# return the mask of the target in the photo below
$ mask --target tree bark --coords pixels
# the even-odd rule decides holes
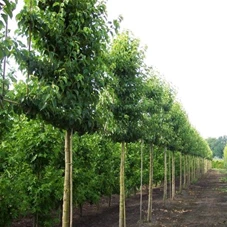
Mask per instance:
[[[74,226],[73,225],[73,157],[72,144],[73,134],[73,130],[71,130],[70,135],[70,227]]]
[[[186,155],[184,155],[183,158],[184,162],[183,163],[184,177],[183,186],[185,189],[187,185],[187,175],[186,170],[187,172],[186,167],[186,163],[187,165],[186,160]]]
[[[72,144],[71,139],[72,141],[72,132],[71,130],[67,130],[65,136],[65,169],[64,186],[63,205],[62,223],[62,227],[72,227],[72,222],[71,224],[72,216],[71,218],[72,204],[72,191],[71,193],[72,185],[72,177],[71,173],[72,163],[71,164],[72,158],[72,147],[71,149]]]
[[[168,172],[169,180],[168,178],[169,188],[169,198],[172,198],[172,180],[171,173],[172,175],[171,170],[171,164],[172,166],[171,161],[171,151],[169,151],[168,154]]]
[[[200,176],[200,167],[199,163],[200,165],[199,161],[199,157],[197,157],[196,160],[196,174],[198,179]]]
[[[187,188],[190,184],[190,168],[189,155],[186,155],[186,164],[187,178]]]
[[[143,195],[143,141],[141,141],[141,169],[140,184],[140,222],[142,222],[142,211]]]
[[[167,152],[165,147],[164,154],[164,183],[163,198],[164,204],[165,204],[167,197],[167,154],[166,154]]]
[[[125,202],[125,189],[124,178],[124,174],[125,156],[125,142],[122,142],[121,145],[121,155],[120,172],[120,193],[119,210],[119,227],[126,227],[126,219]]]
[[[3,65],[2,80],[2,97],[4,97],[5,93],[5,83],[6,71],[6,67],[7,57],[5,56],[3,60]],[[5,33],[5,40],[7,39],[8,33],[8,15],[6,18]]]
[[[149,171],[149,187],[148,202],[147,219],[148,222],[151,222],[152,220],[152,205],[153,197],[152,199],[153,195],[153,147],[151,143],[149,148],[150,152],[150,156]]]
[[[193,179],[195,182],[196,178],[196,158],[197,157],[193,156]]]
[[[181,152],[179,157],[180,165],[180,177],[179,188],[179,192],[181,195],[182,191],[182,154]]]
[[[172,201],[174,199],[175,195],[175,157],[174,152],[170,152],[172,153],[172,197],[171,195]]]

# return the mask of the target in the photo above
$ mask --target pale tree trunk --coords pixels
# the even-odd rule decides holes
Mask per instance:
[[[173,197],[172,196],[172,178],[171,165],[172,167],[171,160],[171,151],[169,151],[168,154],[168,168],[169,166],[168,175],[169,177],[168,181],[169,185],[169,198]]]
[[[196,172],[195,174],[196,169],[195,164],[195,156],[192,156],[192,164],[193,178],[194,182],[196,179]]]
[[[191,176],[190,163],[190,157],[191,156],[187,155],[187,164],[188,168],[187,172],[188,180],[187,185],[188,187],[191,183]]]
[[[175,156],[173,151],[172,153],[172,198],[171,196],[172,200],[173,200],[175,196]]]
[[[62,223],[62,227],[72,227],[72,132],[71,130],[67,130],[65,136],[65,169],[64,186],[63,205]]]
[[[190,180],[191,184],[193,180],[193,170],[192,166],[194,166],[192,164],[193,156],[190,156],[189,166],[190,168],[190,176],[191,182]]]
[[[198,161],[198,171],[199,175],[198,173],[199,177],[201,177],[201,161],[199,156]]]
[[[208,160],[204,159],[204,171],[206,174],[207,170],[207,161]]]
[[[167,197],[167,152],[165,147],[164,154],[164,183],[163,198],[164,204],[165,204]]]
[[[179,160],[180,162],[180,177],[179,188],[179,192],[181,195],[182,191],[182,153],[180,152]]]
[[[199,161],[199,157],[197,157],[196,160],[197,167],[196,174],[198,179],[200,176],[200,167],[199,163],[200,165]]]
[[[143,198],[143,139],[141,142],[141,169],[140,184],[140,222],[142,222],[143,206],[142,208]]]
[[[194,173],[194,179],[195,181],[197,177],[196,174],[196,156],[194,156],[193,159]]]
[[[203,158],[203,174],[205,174],[205,158]]]
[[[71,129],[70,142],[70,227],[74,226],[73,225],[73,155],[72,144],[73,136],[73,132]]]
[[[201,171],[201,177],[203,174],[203,160],[204,159],[200,158]]]
[[[5,85],[6,69],[7,57],[5,56],[3,60],[3,65],[2,80],[2,98],[4,98],[5,92]],[[8,15],[6,18],[5,33],[5,40],[7,39],[8,33]]]
[[[194,164],[194,156],[192,156],[191,159],[192,173],[192,183],[195,179],[195,172],[194,169],[195,171]]]
[[[153,221],[152,220],[152,207],[153,197],[152,199],[153,195],[153,147],[151,143],[149,148],[150,152],[150,156],[149,171],[149,186],[148,203],[147,220],[149,222]]]
[[[123,188],[123,194],[124,208],[124,227],[126,227],[126,204],[124,203],[126,203],[125,188],[125,157],[127,149],[127,143],[124,150],[124,160],[123,171],[124,175]]]
[[[207,173],[208,169],[208,161],[209,160],[205,159],[205,173]]]
[[[125,190],[124,175],[125,157],[125,142],[122,142],[121,145],[121,155],[120,172],[120,193],[119,210],[119,227],[126,227],[126,219],[125,202]]]
[[[185,189],[187,184],[187,180],[186,167],[186,163],[187,165],[186,160],[186,155],[184,155],[183,158],[184,162],[183,163],[184,177],[183,186]]]
[[[200,159],[201,158],[197,157],[197,167],[198,169],[197,170],[198,178],[200,178]]]

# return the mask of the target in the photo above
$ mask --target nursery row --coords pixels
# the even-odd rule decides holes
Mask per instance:
[[[62,143],[64,135],[62,131],[36,120],[32,120],[28,121],[24,116],[19,119],[15,118],[11,124],[11,128],[2,138],[0,149],[0,211],[0,225],[5,226],[13,220],[27,216],[33,216],[36,226],[52,226],[56,223],[60,223],[59,216],[62,211],[62,200],[64,164],[64,147]],[[82,213],[82,207],[85,202],[89,202],[92,204],[97,204],[102,196],[108,196],[111,200],[111,195],[115,194],[119,194],[119,174],[120,152],[120,143],[115,143],[99,134],[95,133],[96,134],[79,136],[75,134],[73,137],[73,201],[74,207],[80,207]],[[180,190],[188,185],[206,171],[209,167],[209,161],[200,157],[185,155],[182,156],[180,152],[172,152],[161,147],[153,146],[153,181],[152,185],[159,185],[164,183],[164,179],[165,169],[164,160],[166,160],[168,173],[166,176],[169,183],[171,182],[172,193],[169,195],[172,199],[175,193],[174,189],[175,181],[174,176],[181,180],[178,186]],[[126,197],[140,189],[141,179],[141,160],[143,161],[142,178],[142,184],[149,186],[149,173],[150,157],[149,146],[140,141],[136,143],[128,143],[126,147],[125,170],[125,181]],[[167,198],[167,187],[163,197]],[[175,174],[171,176],[173,169],[175,169]],[[175,161],[174,167],[171,166],[174,159]],[[164,159],[166,153],[168,158]]]
[[[3,0],[1,5],[0,28],[0,59],[1,63],[0,110],[0,158],[1,216],[0,221],[5,225],[15,217],[30,214],[34,215],[34,226],[49,226],[51,210],[56,211],[62,205],[62,227],[72,227],[74,205],[82,206],[85,201],[97,202],[101,196],[119,193],[119,227],[126,227],[125,214],[125,196],[143,184],[149,184],[149,215],[151,215],[153,175],[155,183],[164,180],[164,192],[166,192],[167,174],[166,155],[167,150],[177,157],[183,157],[184,168],[179,167],[185,174],[184,180],[190,181],[192,175],[188,173],[190,169],[201,172],[209,166],[205,160],[212,159],[212,153],[207,143],[190,123],[186,113],[176,98],[176,92],[152,67],[145,64],[145,56],[146,48],[128,31],[120,32],[121,17],[113,21],[108,21],[105,2],[97,0],[71,1],[25,0],[23,9],[16,16],[18,24],[17,36],[13,38],[8,25],[17,1]],[[174,156],[172,156],[172,196],[174,197],[175,167]],[[19,70],[14,70],[8,61],[18,63]],[[196,169],[203,162],[203,170]],[[28,41],[24,43],[21,37],[25,37]],[[144,156],[139,155],[144,149]],[[143,158],[150,160],[142,162]]]

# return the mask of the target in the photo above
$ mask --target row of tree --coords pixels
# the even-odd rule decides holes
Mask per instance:
[[[1,139],[0,152],[0,159],[1,163],[0,168],[0,211],[0,226],[6,226],[10,225],[11,221],[26,216],[33,216],[34,226],[54,226],[55,223],[59,223],[62,210],[62,200],[64,164],[64,146],[62,143],[64,136],[64,131],[55,128],[39,120],[29,120],[23,116],[18,117],[15,115],[10,128]],[[140,211],[141,217],[141,221],[145,220],[152,221],[152,191],[154,185],[164,185],[163,196],[164,203],[167,198],[174,198],[176,190],[180,193],[185,188],[197,179],[210,168],[209,162],[201,157],[189,155],[185,155],[179,152],[172,152],[156,145],[151,146],[140,141],[132,143],[127,143],[126,149],[125,170],[125,197],[129,196],[139,190],[141,186],[141,175],[142,177],[142,185],[147,187],[151,199],[147,203],[147,207],[143,206]],[[73,152],[74,156],[73,161],[73,206],[80,208],[80,215],[82,215],[83,205],[87,202],[98,205],[103,195],[109,198],[109,206],[111,203],[111,196],[120,192],[119,169],[120,158],[119,151],[121,144],[115,142],[99,133],[95,133],[91,135],[87,134],[80,136],[74,133],[73,140]],[[175,180],[176,176],[179,180],[179,184],[175,186]],[[144,165],[141,170],[141,160]]]
[[[149,196],[147,220],[151,222],[153,174],[153,148],[162,151],[159,155],[163,154],[164,164],[164,200],[167,196],[167,150],[171,152],[172,168],[172,199],[175,194],[175,152],[180,152],[184,159],[180,158],[180,179],[190,182],[191,176],[196,176],[196,171],[201,172],[201,162],[203,171],[210,167],[206,160],[212,158],[212,153],[207,143],[191,125],[185,112],[175,97],[175,92],[172,87],[144,63],[145,51],[138,40],[129,31],[118,33],[119,25],[121,18],[112,22],[108,22],[105,2],[96,0],[74,1],[67,0],[63,1],[27,0],[23,9],[17,16],[18,24],[18,34],[27,37],[27,46],[18,40],[11,39],[8,33],[8,17],[12,17],[12,12],[17,2],[5,0],[1,12],[1,19],[0,28],[2,33],[0,45],[5,47],[0,49],[2,66],[1,91],[1,147],[2,153],[1,178],[7,186],[12,188],[12,180],[15,181],[15,190],[19,192],[27,190],[20,199],[24,197],[24,212],[30,205],[34,210],[35,226],[42,225],[44,220],[40,220],[41,211],[59,206],[59,201],[63,200],[62,219],[62,227],[72,227],[73,215],[73,207],[75,203],[81,206],[85,200],[96,201],[103,195],[110,195],[117,191],[115,186],[119,185],[119,227],[126,227],[125,188],[129,190],[138,187],[138,181],[128,181],[124,179],[139,179],[137,172],[141,173],[139,184],[143,185],[144,172],[148,171]],[[26,78],[24,81],[14,81],[14,73],[6,73],[6,61],[9,56],[13,56]],[[141,156],[133,155],[133,150],[138,150],[138,140],[149,148],[149,159],[143,164],[143,152],[141,147]],[[9,203],[9,197],[2,194],[0,201],[4,204],[5,212],[13,216],[16,212]],[[106,170],[111,163],[116,163],[117,159],[120,165],[118,185],[113,177],[118,172],[115,165],[111,166],[110,171]],[[62,132],[65,132],[65,155],[64,172],[62,160],[63,139]],[[141,167],[136,169],[133,164],[139,158],[141,162]],[[81,166],[90,167],[90,171],[80,171]],[[120,157],[116,154],[120,143]],[[1,191],[7,195],[8,187]],[[49,206],[45,203],[54,197]],[[61,174],[64,174],[64,187],[62,181]],[[90,192],[98,190],[98,195]],[[63,198],[59,192],[63,190]],[[129,171],[132,176],[126,176]]]

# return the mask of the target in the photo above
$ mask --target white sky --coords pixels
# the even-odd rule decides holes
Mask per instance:
[[[107,8],[110,19],[115,18],[120,14],[124,17],[121,27],[132,31],[136,37],[140,39],[142,43],[148,46],[147,57],[147,63],[155,68],[170,82],[176,87],[178,94],[178,98],[188,114],[190,122],[200,133],[204,138],[211,137],[217,137],[227,135],[227,105],[226,101],[227,93],[227,10],[227,0],[130,0],[108,0]]]

